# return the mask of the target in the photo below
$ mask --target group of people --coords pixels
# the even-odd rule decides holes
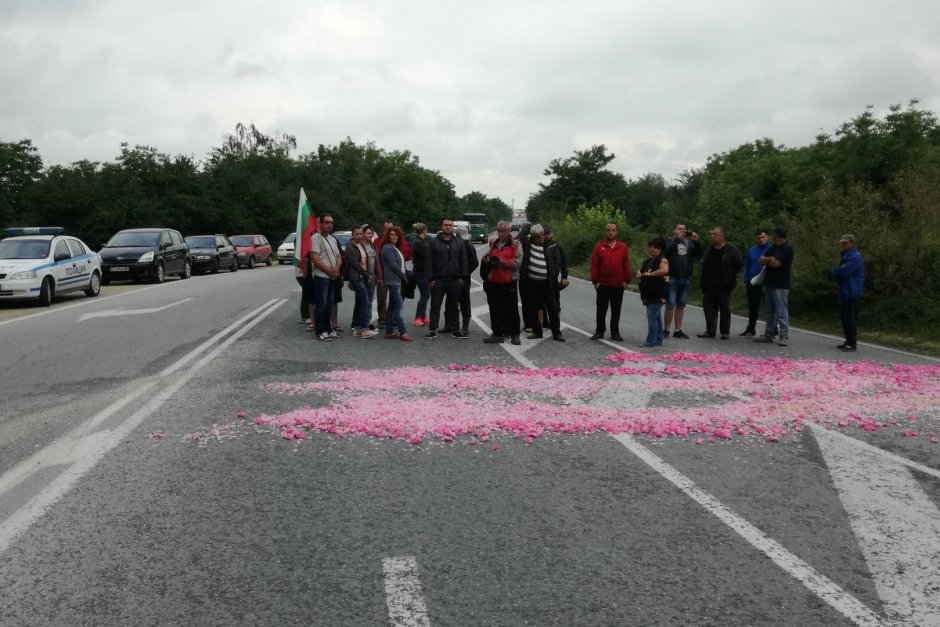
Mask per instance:
[[[389,221],[380,237],[369,224],[352,228],[352,238],[342,250],[332,233],[333,215],[323,214],[311,239],[311,253],[298,270],[298,281],[303,287],[301,316],[320,341],[330,341],[343,332],[336,319],[336,303],[341,301],[344,283],[355,295],[351,326],[354,337],[372,338],[384,328],[384,338],[411,342],[402,309],[405,296],[417,297],[413,326],[428,328],[424,337],[430,340],[445,332],[463,340],[469,335],[471,275],[478,267],[488,305],[492,332],[483,342],[520,344],[523,330],[529,339],[543,338],[546,327],[555,341],[563,342],[560,293],[569,283],[566,257],[547,224],[524,225],[515,238],[507,221],[501,221],[481,260],[463,225],[455,234],[453,219],[443,219],[438,234],[431,236],[425,223],[415,223],[410,237]],[[729,241],[723,226],[712,228],[710,245],[703,247],[696,232],[679,223],[670,238],[656,237],[648,241],[648,256],[636,272],[641,300],[646,308],[648,328],[642,347],[660,347],[666,338],[691,339],[682,329],[695,265],[700,258],[702,302],[706,328],[697,338],[731,338],[731,296],[742,268],[748,306],[748,325],[739,335],[760,343],[790,344],[788,300],[794,252],[783,227],[755,231],[756,242],[743,254]],[[603,239],[594,246],[591,257],[591,280],[596,292],[595,341],[603,338],[609,329],[611,340],[621,341],[620,320],[624,292],[633,277],[628,244],[618,239],[618,225],[607,223]],[[845,351],[856,351],[860,299],[864,288],[864,262],[852,234],[840,238],[841,260],[831,270],[837,283],[845,341],[837,347]],[[765,328],[759,336],[756,328],[761,302],[764,306]],[[379,300],[377,325],[371,319],[374,300]]]
[[[648,313],[648,336],[640,346],[647,347],[660,346],[664,338],[668,338],[673,324],[672,338],[689,339],[682,326],[691,283],[694,257],[701,257],[701,286],[705,328],[697,338],[729,340],[731,331],[731,295],[738,283],[738,274],[742,267],[748,306],[748,325],[739,336],[752,337],[756,343],[776,343],[781,346],[789,346],[789,296],[794,250],[788,240],[785,228],[779,226],[769,231],[760,228],[754,232],[756,242],[743,255],[728,239],[724,228],[718,225],[711,230],[711,244],[703,249],[697,233],[688,231],[684,224],[677,224],[669,241],[658,237],[648,241],[649,255],[638,274],[641,298]],[[841,311],[841,319],[845,341],[837,346],[841,351],[856,352],[860,301],[864,287],[864,262],[853,234],[845,234],[840,239],[840,262],[830,269],[836,281]],[[756,328],[761,302],[764,306],[765,328],[759,336]],[[603,336],[603,321],[599,318],[597,335]],[[604,306],[598,291],[598,316]],[[661,320],[660,311],[664,304],[665,312]]]

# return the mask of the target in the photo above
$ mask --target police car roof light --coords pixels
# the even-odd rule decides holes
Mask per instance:
[[[61,227],[10,227],[3,230],[9,236],[38,235],[58,235],[64,232],[66,230]]]

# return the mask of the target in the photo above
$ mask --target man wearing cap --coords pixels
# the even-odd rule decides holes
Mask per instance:
[[[527,303],[523,301],[523,307],[529,306],[529,319],[533,329],[526,339],[539,339],[543,337],[543,327],[537,312],[543,308],[548,317],[545,323],[550,327],[554,341],[565,342],[561,332],[556,290],[553,279],[559,274],[558,246],[546,246],[543,227],[538,223],[530,228],[530,241],[522,241],[524,255],[520,275],[528,278],[528,286],[530,297]]]
[[[832,266],[832,273],[836,281],[840,306],[841,319],[845,342],[836,347],[846,352],[853,352],[857,350],[857,333],[859,316],[860,302],[864,287],[864,262],[863,257],[857,247],[854,235],[845,233],[840,239],[839,243],[841,258],[839,264]]]

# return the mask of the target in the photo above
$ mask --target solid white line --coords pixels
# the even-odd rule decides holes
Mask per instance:
[[[628,449],[689,497],[723,522],[751,545],[766,555],[776,564],[837,611],[857,625],[882,625],[884,621],[880,616],[823,574],[770,538],[709,494],[697,487],[694,483],[640,444],[630,435],[620,434],[613,436]]]
[[[243,324],[243,323],[274,303],[278,303],[271,310],[287,301],[283,299],[272,299],[233,323],[207,340],[159,373],[160,378],[166,376],[186,365],[190,360],[210,346],[214,344],[234,329]]]
[[[394,626],[413,627],[429,627],[430,624],[418,574],[417,562],[414,556],[383,558],[383,568],[385,579],[385,586],[390,624]]]
[[[920,472],[940,478],[940,470],[913,461],[891,452],[879,448],[846,435],[836,430],[828,430],[821,426],[810,422],[804,422],[804,424],[812,429],[816,433],[822,432],[835,438],[841,439],[844,443],[852,445],[866,452],[879,455],[895,463],[904,465]]]
[[[879,595],[889,618],[898,623],[913,625],[940,625],[940,537],[940,511],[907,468],[894,460],[867,449],[862,449],[824,429],[813,429],[814,434],[859,545],[864,555]]]
[[[6,519],[0,523],[0,554],[4,553],[16,538],[42,516],[47,509],[66,493],[113,448],[125,438],[145,420],[158,411],[164,402],[170,398],[198,372],[216,358],[229,346],[255,326],[286,301],[282,299],[276,302],[250,322],[245,325],[192,366],[188,371],[146,403],[116,428],[87,434],[75,441],[69,441],[67,457],[58,460],[58,464],[72,462],[70,466],[49,482],[43,490]],[[51,453],[62,449],[63,438],[33,456],[28,461],[41,460],[44,465],[34,466],[33,472],[37,472],[46,466],[53,465],[48,461],[53,459]],[[30,476],[23,474],[22,467],[28,467],[28,463],[18,464],[16,474],[5,473],[0,479],[0,486],[4,486],[5,491],[16,485],[13,481],[21,482]],[[127,401],[123,399],[114,403],[75,432],[87,431],[90,424],[98,424],[125,405]],[[156,382],[126,399],[131,400],[150,390]],[[184,358],[187,362],[198,356],[194,350]],[[213,336],[216,341],[227,331]],[[200,348],[208,348],[209,343],[204,343]]]

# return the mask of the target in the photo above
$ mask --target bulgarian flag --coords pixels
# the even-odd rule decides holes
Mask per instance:
[[[295,246],[293,264],[299,267],[301,264],[301,260],[305,259],[309,252],[311,247],[311,239],[312,235],[318,228],[317,222],[303,189],[301,187],[299,197],[296,227],[295,231],[297,235],[295,242]]]

